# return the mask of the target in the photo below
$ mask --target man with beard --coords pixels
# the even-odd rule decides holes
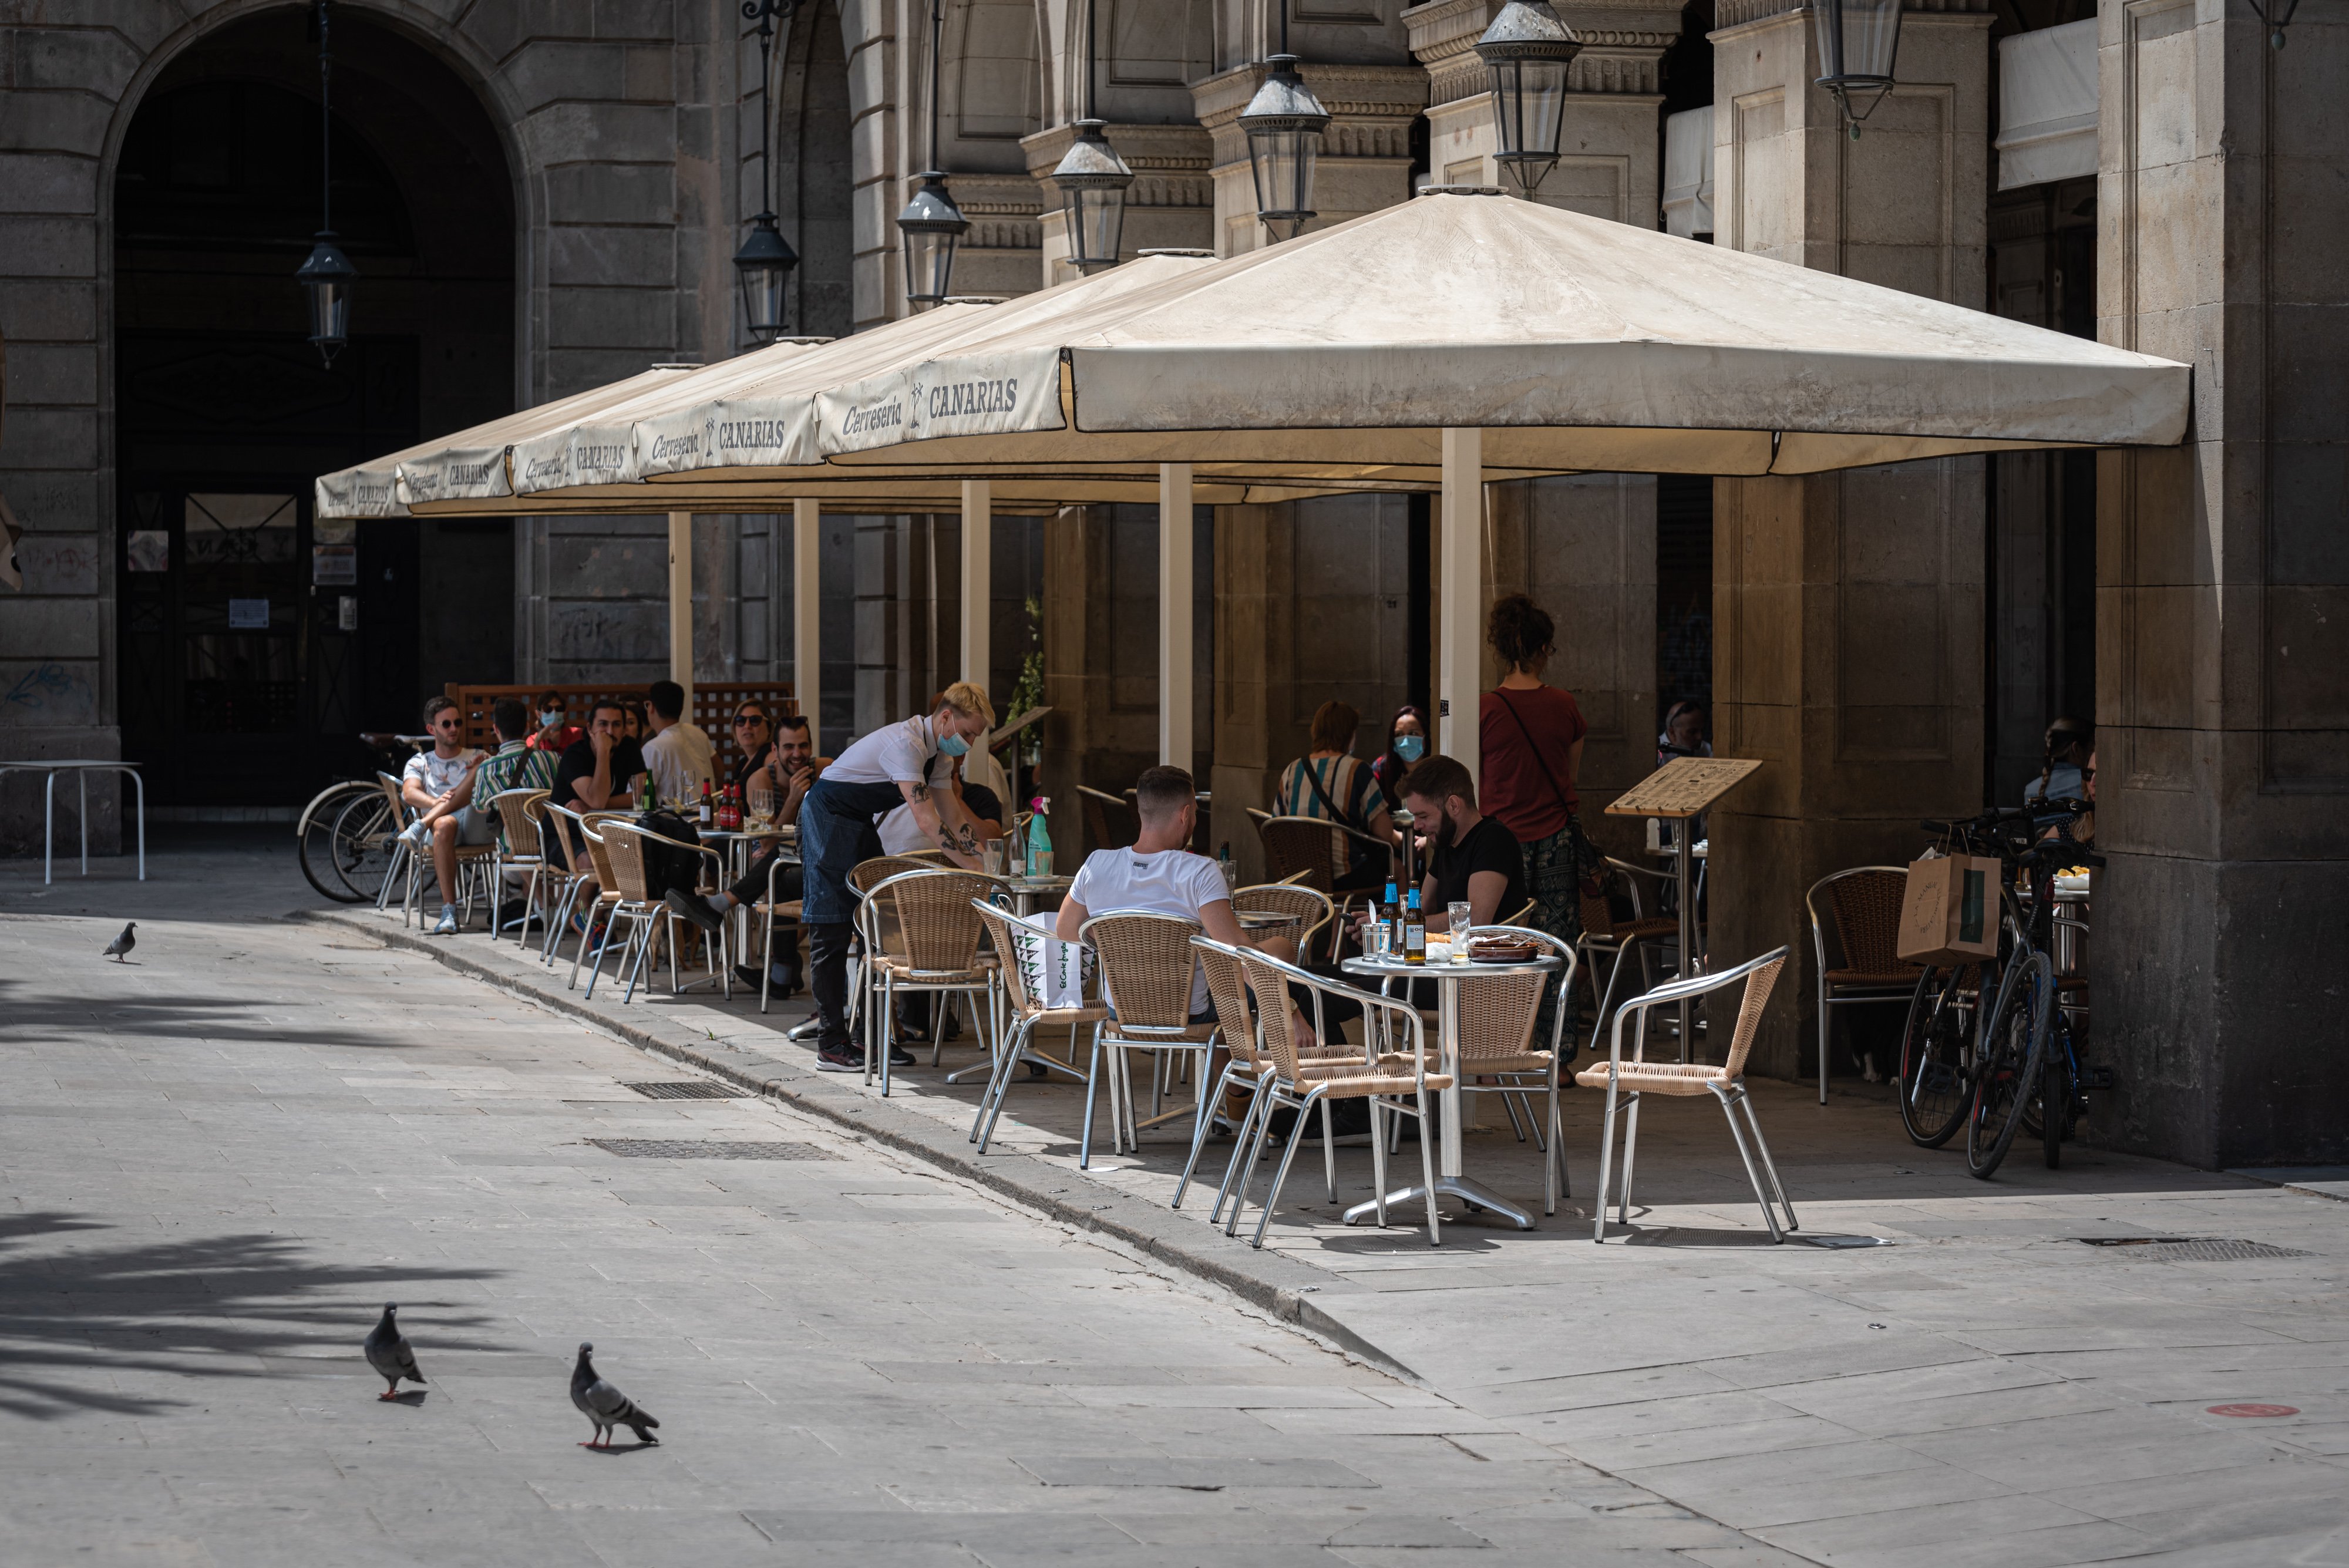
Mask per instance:
[[[1469,902],[1475,926],[1492,925],[1508,919],[1526,903],[1522,860],[1517,840],[1499,821],[1479,813],[1474,783],[1463,763],[1441,754],[1424,758],[1405,775],[1401,790],[1402,803],[1429,847],[1421,899],[1430,934],[1448,929],[1450,903]]]

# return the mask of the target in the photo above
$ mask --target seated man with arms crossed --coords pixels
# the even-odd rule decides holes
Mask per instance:
[[[732,720],[738,742],[746,754],[734,781],[746,785],[753,782],[774,791],[776,825],[796,826],[805,794],[826,763],[815,755],[811,727],[805,715],[787,715],[774,725],[756,699],[740,706]],[[704,897],[671,889],[666,900],[677,912],[714,933],[732,909],[753,905],[766,896],[781,841],[776,840],[763,846],[730,889]],[[797,921],[779,915],[775,921],[776,957],[768,981],[773,995],[793,995],[802,984]],[[795,861],[784,863],[771,883],[778,903],[802,898],[802,869]],[[755,967],[738,963],[735,975],[746,986],[757,990],[761,980]]]
[[[494,839],[498,825],[493,812],[474,807],[476,769],[483,754],[461,744],[462,713],[456,703],[443,695],[429,699],[424,709],[425,726],[434,738],[433,747],[410,758],[403,773],[402,797],[419,815],[404,834],[414,853],[430,853],[441,898],[440,915],[432,935],[454,934],[458,929],[453,893],[456,883],[456,846],[487,845]]]

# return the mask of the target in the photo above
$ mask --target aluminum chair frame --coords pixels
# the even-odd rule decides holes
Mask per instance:
[[[1669,933],[1593,933],[1586,929],[1578,941],[1579,950],[1593,958],[1603,954],[1609,959],[1605,987],[1602,994],[1593,971],[1589,981],[1598,1006],[1589,1046],[1595,1053],[1606,1033],[1613,998],[1625,962],[1638,951],[1643,983],[1653,986],[1650,960],[1652,952],[1668,947],[1674,952],[1674,977],[1689,966],[1680,955],[1677,921]],[[1640,925],[1646,920],[1638,878],[1651,877],[1668,886],[1671,880],[1661,873],[1609,857],[1605,861],[1611,873],[1623,874],[1633,911],[1631,924]]]
[[[1567,1002],[1578,979],[1579,956],[1573,943],[1536,928],[1510,924],[1475,927],[1478,935],[1505,934],[1526,940],[1563,959],[1565,968],[1557,975],[1559,1004],[1554,1009],[1547,1069],[1537,1072],[1481,1067],[1464,1053],[1456,1064],[1461,1095],[1498,1095],[1521,1143],[1526,1135],[1518,1122],[1518,1106],[1528,1085],[1520,1080],[1534,1077],[1546,1096],[1547,1115],[1538,1122],[1534,1142],[1545,1157],[1545,1215],[1555,1215],[1559,1196],[1571,1197],[1570,1179],[1565,1162],[1560,1105],[1560,1083],[1568,1056],[1578,1048],[1567,1041]],[[1537,1021],[1549,976],[1543,973],[1529,1007]],[[1507,1081],[1487,1085],[1473,1081],[1482,1075]],[[1541,1049],[1531,1044],[1531,1024],[1526,1031],[1529,1053]],[[1462,997],[1464,1012],[1469,999]]]
[[[1338,905],[1335,899],[1320,890],[1291,880],[1251,885],[1234,889],[1230,897],[1235,912],[1258,912],[1296,915],[1301,928],[1296,943],[1300,959],[1309,956],[1314,938],[1326,929],[1331,931],[1330,958],[1335,960]],[[1319,911],[1311,919],[1301,911],[1283,908],[1287,903],[1309,899]],[[1248,902],[1253,895],[1270,895]]]
[[[1830,982],[1819,895],[1834,884],[1861,875],[1887,875],[1905,878],[1906,867],[1884,866],[1864,866],[1846,868],[1817,880],[1804,894],[1816,960],[1814,976],[1818,1023],[1818,1103],[1827,1103],[1828,1053],[1830,1042],[1831,1006],[1911,1002],[1922,970],[1900,985]],[[1848,964],[1850,955],[1837,920],[1838,944]]]
[[[514,849],[512,841],[520,836],[516,830],[526,826],[535,833],[540,819],[529,810],[533,803],[552,798],[549,791],[524,786],[501,791],[488,802],[498,813],[500,832],[492,846],[491,877],[491,939],[496,940],[500,929],[497,918],[508,869],[528,871],[524,888],[523,911],[516,924],[516,946],[523,944],[534,903],[539,876],[545,864],[543,850],[522,852]]]
[[[1183,1114],[1180,1110],[1145,1124],[1133,1115],[1131,1081],[1124,1058],[1138,1050],[1153,1054],[1154,1074],[1161,1055],[1197,1055],[1197,1098],[1192,1113],[1204,1118],[1206,1113],[1208,1074],[1205,1071],[1218,1033],[1216,1025],[1189,1023],[1187,1003],[1195,963],[1186,942],[1204,929],[1195,920],[1148,911],[1110,910],[1091,915],[1080,929],[1078,940],[1095,950],[1104,1000],[1111,1014],[1095,1024],[1089,1063],[1079,1168],[1089,1168],[1097,1090],[1105,1059],[1109,1067],[1113,1154],[1124,1152],[1129,1144],[1138,1152],[1142,1127]],[[1097,927],[1112,922],[1150,921],[1184,929],[1183,1023],[1148,1023],[1133,1016],[1142,1007],[1120,1008],[1115,993],[1112,959],[1093,934]]]
[[[1068,1065],[1029,1049],[1034,1031],[1042,1024],[1068,1025],[1073,1056],[1076,1028],[1086,1023],[1099,1024],[1106,1019],[1107,1009],[1092,1001],[1077,1008],[1047,1008],[1029,994],[1010,928],[1027,923],[990,900],[973,900],[998,954],[1001,1011],[993,1035],[994,1054],[988,1085],[984,1092],[968,1138],[982,1155],[986,1152],[1018,1065],[1036,1060],[1069,1071]]]
[[[563,899],[548,929],[543,961],[550,969],[559,957],[559,948],[581,890],[592,883],[598,889],[593,906],[598,910],[619,897],[600,875],[603,869],[595,860],[595,852],[603,846],[595,828],[604,822],[625,819],[627,814],[605,811],[580,813],[550,803],[543,808],[579,830],[581,842],[575,846],[559,825],[554,830],[568,870]],[[566,990],[576,986],[579,970],[596,923],[591,913],[583,915],[584,927],[574,946],[574,964],[566,981]],[[578,864],[582,855],[589,860],[585,869]]]
[[[648,962],[657,939],[667,936],[671,966],[672,995],[682,993],[678,927],[681,918],[660,898],[651,897],[642,854],[646,844],[657,844],[703,857],[716,867],[712,875],[723,875],[723,861],[716,852],[701,846],[688,845],[627,822],[606,821],[595,837],[605,845],[617,879],[624,884],[632,880],[646,891],[640,898],[623,888],[608,919],[613,925],[626,918],[631,923],[627,940],[623,946],[617,972],[626,977],[622,1002],[628,1004]],[[714,940],[707,942],[712,977],[719,982],[722,997],[730,1001],[731,961],[730,929],[723,922]],[[606,940],[596,949],[596,960],[585,997],[591,997],[611,935],[607,925]],[[636,856],[632,871],[613,852],[614,835]]]
[[[978,998],[987,998],[991,1025],[998,977],[981,962],[988,935],[982,922],[973,934],[971,963],[955,970],[924,970],[910,968],[911,951],[899,955],[874,949],[874,961],[867,967],[879,972],[880,1004],[868,1013],[864,1081],[869,1085],[874,1077],[876,1054],[882,1097],[888,1097],[892,1085],[888,1052],[895,1028],[895,1003],[898,991],[940,997],[931,1020],[932,1066],[937,1066],[943,1045],[946,1002],[957,995],[969,999],[977,1030]],[[895,913],[902,933],[906,926],[897,890],[913,882],[946,877],[968,879],[994,891],[1002,886],[996,878],[963,867],[932,867],[901,872],[875,884],[865,895],[859,912],[867,912],[875,933],[887,914]],[[993,1029],[985,1028],[983,1044],[993,1050]]]
[[[1578,1075],[1578,1082],[1594,1087],[1603,1075],[1607,1095],[1602,1129],[1600,1174],[1594,1213],[1594,1242],[1605,1242],[1608,1199],[1618,1117],[1624,1119],[1624,1147],[1618,1221],[1628,1228],[1640,1104],[1644,1094],[1658,1090],[1621,1087],[1625,1066],[1701,1085],[1720,1103],[1775,1245],[1799,1227],[1746,1092],[1743,1070],[1764,1004],[1792,950],[1785,945],[1730,970],[1668,982],[1626,1002],[1615,1014],[1609,1064]],[[1735,1034],[1722,1069],[1644,1063],[1648,1016],[1656,1007],[1709,994],[1742,981],[1747,984]],[[1622,1054],[1624,1021],[1636,1013],[1638,1021],[1632,1057],[1628,1064]],[[1783,1230],[1772,1204],[1773,1197],[1786,1217]],[[1736,1113],[1743,1108],[1746,1125],[1741,1128]]]
[[[1258,1034],[1272,1069],[1252,1103],[1253,1137],[1244,1129],[1237,1141],[1246,1150],[1224,1233],[1237,1234],[1255,1165],[1261,1158],[1273,1114],[1285,1104],[1298,1112],[1249,1243],[1259,1250],[1314,1106],[1327,1107],[1334,1096],[1366,1099],[1371,1116],[1375,1216],[1381,1229],[1388,1225],[1386,1167],[1388,1141],[1381,1114],[1418,1116],[1425,1215],[1431,1247],[1441,1244],[1441,1221],[1433,1156],[1433,1127],[1428,1096],[1450,1086],[1450,1078],[1426,1073],[1425,1022],[1408,1000],[1364,991],[1313,974],[1257,950],[1217,947],[1240,962],[1256,994],[1279,997],[1276,1025],[1273,1009],[1257,1009],[1264,1023]],[[1334,994],[1361,1006],[1367,1041],[1361,1053],[1342,1064],[1339,1048],[1330,1046],[1323,1000]],[[1315,1058],[1299,1057],[1286,1026],[1290,986],[1304,986],[1313,998],[1313,1038],[1322,1044]],[[1339,1096],[1365,1079],[1392,1082],[1407,1064],[1414,1103],[1405,1104],[1400,1092]],[[1409,1051],[1381,1051],[1395,1027],[1409,1038]],[[1325,1167],[1333,1200],[1336,1193],[1333,1150],[1324,1137]]]

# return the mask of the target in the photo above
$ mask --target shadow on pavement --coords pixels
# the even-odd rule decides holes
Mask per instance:
[[[150,1415],[188,1402],[135,1389],[143,1382],[191,1376],[261,1377],[285,1374],[265,1358],[297,1357],[340,1368],[371,1378],[358,1350],[384,1300],[413,1295],[418,1285],[495,1277],[496,1270],[336,1265],[310,1262],[305,1246],[284,1237],[245,1232],[179,1241],[106,1245],[79,1238],[113,1228],[59,1210],[0,1215],[0,1411],[41,1421],[83,1410]],[[452,1338],[489,1320],[460,1309],[433,1314],[434,1345],[444,1350],[501,1350]]]

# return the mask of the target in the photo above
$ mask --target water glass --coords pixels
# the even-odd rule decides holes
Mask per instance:
[[[747,826],[759,829],[764,829],[771,823],[774,814],[774,794],[772,786],[753,782],[746,785],[745,797]]]
[[[1005,875],[1008,847],[1008,841],[998,838],[983,841],[983,865],[987,875],[999,877]]]
[[[1452,959],[1456,964],[1468,961],[1469,940],[1473,931],[1473,908],[1468,901],[1453,901],[1447,905]]]

